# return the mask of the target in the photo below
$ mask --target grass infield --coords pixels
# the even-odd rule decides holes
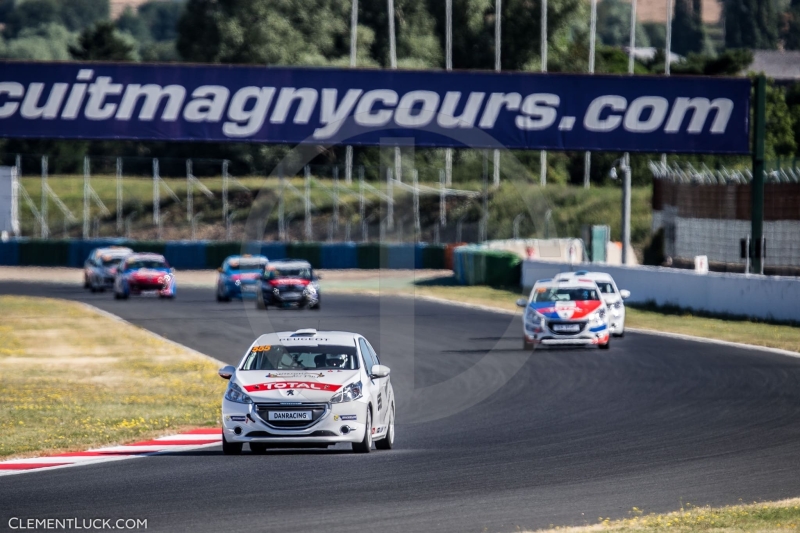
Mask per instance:
[[[211,360],[152,335],[137,327],[94,312],[78,303],[46,298],[0,296],[3,322],[0,326],[0,432],[0,458],[33,456],[62,451],[74,451],[122,443],[175,433],[186,427],[212,426],[219,423],[220,399],[226,385],[217,375],[217,365]]]
[[[715,533],[754,532],[762,533],[796,531],[800,530],[800,498],[796,498],[777,502],[761,503],[716,508],[708,507],[696,507],[689,504],[682,505],[680,510],[665,514],[645,514],[635,506],[629,513],[631,517],[619,520],[600,517],[595,525],[579,527],[552,527],[537,533],[585,533],[605,531],[617,533],[652,532],[711,532]]]

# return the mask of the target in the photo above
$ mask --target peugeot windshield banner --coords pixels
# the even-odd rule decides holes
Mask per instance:
[[[158,65],[0,62],[0,133],[1,137],[249,142],[378,145],[385,138],[411,138],[417,146],[460,146],[519,149],[633,151],[748,154],[750,82],[747,78],[671,77],[643,77],[520,73],[419,71],[178,65]]]

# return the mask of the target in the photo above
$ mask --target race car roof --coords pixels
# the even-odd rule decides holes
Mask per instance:
[[[166,261],[165,257],[160,254],[148,252],[141,252],[139,253],[134,253],[129,255],[126,259],[158,259]]]
[[[571,288],[583,288],[587,287],[592,288],[597,288],[595,281],[591,279],[582,277],[580,278],[558,278],[551,280],[540,280],[535,283],[534,288],[548,287]]]
[[[558,279],[567,279],[576,277],[580,277],[593,280],[608,281],[613,281],[613,278],[610,274],[602,272],[576,271],[578,272],[566,272],[560,273],[555,277]]]
[[[269,267],[282,268],[311,268],[311,265],[308,261],[299,259],[285,259],[281,260],[269,261]]]
[[[359,335],[355,333],[339,331],[319,331],[312,329],[301,329],[296,331],[287,331],[264,334],[259,337],[254,344],[259,345],[267,344],[306,345],[356,345],[356,339]]]
[[[108,247],[106,248],[99,248],[95,250],[95,253],[100,256],[110,256],[117,257],[132,254],[133,250],[129,248],[125,247]]]

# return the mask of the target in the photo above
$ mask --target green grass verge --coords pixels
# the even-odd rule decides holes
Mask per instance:
[[[764,533],[794,531],[800,530],[800,498],[796,498],[777,502],[761,503],[716,508],[708,507],[694,507],[689,504],[684,505],[679,511],[665,514],[645,514],[637,508],[633,508],[629,518],[618,520],[600,517],[598,524],[581,527],[556,527],[541,531],[538,533],[587,533],[601,531],[609,531],[617,533],[640,532],[710,532],[717,533],[750,532]]]
[[[60,451],[70,451],[146,439],[165,433],[176,433],[183,427],[212,426],[219,423],[220,399],[226,385],[216,374],[216,365],[210,360],[158,338],[136,327],[96,313],[79,304],[55,299],[0,296],[0,307],[3,311],[3,322],[0,326],[0,432],[0,457],[38,455]]]

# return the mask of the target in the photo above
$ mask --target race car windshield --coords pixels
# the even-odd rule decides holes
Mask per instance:
[[[288,268],[286,269],[276,269],[268,271],[268,275],[270,279],[287,278],[296,278],[310,280],[311,278],[311,270],[307,268]]]
[[[120,257],[103,257],[102,260],[102,265],[105,267],[109,267],[118,265],[122,260],[124,258]]]
[[[150,269],[169,268],[169,265],[165,261],[155,260],[137,260],[126,263],[126,269]]]
[[[326,345],[314,346],[285,346],[277,343],[276,345],[268,345],[254,346],[248,355],[241,369],[246,370],[353,370],[359,369],[355,346]]]
[[[601,293],[606,294],[615,294],[615,292],[612,284],[608,282],[598,282],[596,283]]]
[[[578,301],[599,300],[598,292],[595,289],[587,288],[542,287],[535,290],[533,301],[538,302]]]
[[[241,260],[237,261],[232,261],[228,263],[228,268],[232,271],[259,271],[263,269],[266,265],[266,261],[250,260]]]

